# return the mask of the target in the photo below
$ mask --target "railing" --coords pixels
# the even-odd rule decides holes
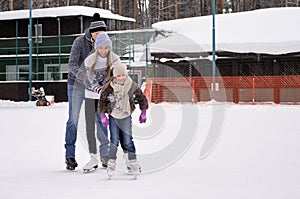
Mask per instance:
[[[45,75],[51,72],[50,76],[60,77],[66,79],[67,68],[65,66],[68,62],[70,52],[74,39],[81,34],[74,34],[72,35],[50,36],[41,36],[42,43],[35,43],[35,37],[33,37],[32,56],[32,68],[33,80],[45,80],[49,79]],[[0,81],[6,81],[11,80],[10,76],[15,78],[11,79],[17,81],[21,80],[28,79],[29,75],[26,76],[26,72],[28,75],[29,67],[29,52],[28,37],[13,37],[9,38],[0,38]],[[113,51],[120,56],[122,60],[127,60],[129,67],[132,62],[135,61],[135,53],[138,49],[135,49],[135,44],[144,45],[148,42],[153,35],[154,30],[138,30],[116,31],[108,32],[113,43]],[[46,67],[50,65],[55,65],[55,71],[48,72]],[[148,61],[147,59],[144,64],[147,65]]]

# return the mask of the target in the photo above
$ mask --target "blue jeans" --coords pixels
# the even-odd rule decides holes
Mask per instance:
[[[78,87],[74,85],[69,85],[68,83],[68,95],[69,117],[66,125],[65,144],[66,154],[65,152],[65,157],[75,157],[75,145],[77,137],[77,129],[78,125],[79,115],[83,100],[84,100],[85,96],[85,89],[83,88]]]
[[[133,140],[132,133],[132,119],[131,115],[127,117],[122,119],[118,119],[114,118],[111,116],[109,116],[110,126],[109,124],[110,134],[110,142],[109,159],[116,159],[117,150],[120,138],[119,136],[122,136],[123,140],[123,145],[125,149],[128,153],[128,158],[129,160],[136,159],[136,152]]]

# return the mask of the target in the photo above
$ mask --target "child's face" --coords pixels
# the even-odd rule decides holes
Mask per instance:
[[[125,80],[127,76],[125,75],[118,75],[115,77],[116,81],[121,82]]]
[[[107,46],[101,46],[97,48],[98,52],[99,55],[103,58],[107,57],[108,54],[110,50],[111,49]]]

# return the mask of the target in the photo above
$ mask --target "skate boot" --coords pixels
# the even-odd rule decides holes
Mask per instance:
[[[112,179],[110,178],[114,175],[116,167],[116,160],[114,159],[109,159],[107,163],[107,174],[109,179]]]
[[[102,156],[100,159],[102,163],[102,167],[107,168],[108,156]]]
[[[78,165],[74,157],[67,157],[65,160],[66,165],[66,169],[69,170],[74,170]]]
[[[128,170],[129,172],[130,170],[130,162],[128,158],[128,152],[125,152],[124,150],[123,158],[125,162],[126,167]]]
[[[133,160],[129,160],[130,168],[129,173],[133,175],[135,179],[136,179],[139,174],[141,173],[141,169],[139,164],[137,160],[138,159],[131,159]]]
[[[83,172],[84,172],[86,173],[92,171],[90,170],[94,170],[98,167],[98,163],[97,154],[94,154],[90,153],[90,157],[91,157],[90,161],[83,167]]]

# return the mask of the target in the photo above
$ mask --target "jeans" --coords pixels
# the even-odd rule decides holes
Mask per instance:
[[[96,142],[95,135],[95,123],[96,121],[97,129],[97,137],[100,143],[100,147],[99,151],[101,157],[106,156],[108,156],[109,144],[107,127],[104,127],[102,124],[100,115],[98,111],[98,100],[94,99],[85,98],[85,110],[86,130],[89,150],[89,154],[90,153],[96,154],[97,152]]]
[[[111,116],[109,116],[110,126],[109,124],[110,134],[110,142],[109,159],[116,159],[117,150],[120,138],[121,137],[118,137],[122,135],[124,148],[128,153],[128,158],[129,160],[136,159],[136,151],[133,140],[132,133],[132,119],[131,115],[127,117],[122,119],[118,119],[114,118]]]
[[[75,145],[77,137],[77,129],[78,125],[79,115],[83,100],[84,100],[85,96],[85,89],[83,88],[78,87],[74,85],[69,85],[68,83],[68,97],[69,117],[66,125],[65,144],[66,154],[65,152],[65,157],[75,157]]]

